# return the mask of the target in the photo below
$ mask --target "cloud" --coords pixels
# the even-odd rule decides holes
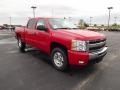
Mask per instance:
[[[35,11],[38,12],[38,15],[43,15],[41,14],[48,13],[49,15],[53,14],[55,16],[62,16],[63,17],[74,13],[76,10],[70,7],[57,5],[46,5],[42,6],[39,6],[37,10]]]
[[[82,18],[86,20],[86,22],[89,22],[89,18],[90,16],[94,17],[93,20],[94,23],[103,23],[103,24],[107,22],[108,12],[107,8],[108,6],[112,6],[115,8],[112,11],[112,13],[116,13],[119,12],[120,7],[119,2],[120,4],[119,0],[68,0],[48,0],[0,0],[0,24],[5,23],[9,23],[9,21],[8,17],[10,17],[11,15],[13,22],[12,20],[13,24],[21,24],[25,23],[28,18],[29,17],[33,17],[32,10],[30,7],[33,5],[37,6],[36,12],[36,16],[52,16],[52,15],[56,17],[65,17],[63,16],[70,17],[78,17]],[[111,19],[111,23],[114,22],[114,18]],[[112,17],[117,16],[113,14],[112,14]],[[119,19],[118,17],[118,21],[120,21]]]
[[[36,11],[35,9],[36,15],[37,17],[44,16],[52,16],[52,15],[56,17],[58,16],[59,17],[63,17],[68,16],[74,13],[76,10],[70,7],[59,5],[43,5],[39,6],[37,5]],[[23,26],[23,22],[24,24],[25,25],[24,21],[25,23],[26,21],[24,20],[28,20],[28,17],[33,17],[33,13],[31,8],[27,9],[29,10],[25,10],[21,11],[23,10],[15,11],[12,13],[9,12],[11,11],[4,12],[0,12],[0,16],[1,22],[0,21],[1,24],[6,23],[10,24],[9,23],[8,17],[12,17],[12,23],[15,24],[22,24]]]

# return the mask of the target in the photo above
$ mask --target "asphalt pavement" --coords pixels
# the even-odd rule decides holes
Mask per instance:
[[[89,66],[84,68],[72,68],[70,69],[66,72],[61,72],[54,69],[51,64],[48,56],[40,51],[35,49],[30,49],[25,53],[20,53],[18,49],[16,39],[12,36],[14,36],[14,32],[3,30],[5,31],[0,31],[0,90],[119,90],[120,88],[120,57],[119,59],[120,53],[120,32],[101,32],[99,33],[104,33],[107,37],[108,52],[103,61],[100,63],[93,66]]]

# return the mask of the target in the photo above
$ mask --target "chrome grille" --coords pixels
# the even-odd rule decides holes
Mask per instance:
[[[102,49],[106,44],[106,39],[102,39],[98,40],[92,40],[88,42],[88,48],[89,52],[94,52],[102,50]]]

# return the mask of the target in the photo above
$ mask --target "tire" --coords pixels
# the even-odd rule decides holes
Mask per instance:
[[[59,48],[54,48],[51,53],[51,58],[53,66],[58,70],[63,71],[67,70],[68,66],[67,54],[63,49]]]
[[[20,37],[16,40],[18,40],[18,45],[19,49],[21,52],[25,52],[25,50],[26,46],[24,42],[23,43]]]

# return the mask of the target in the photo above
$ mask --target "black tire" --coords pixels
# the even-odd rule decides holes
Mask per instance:
[[[60,70],[60,71],[64,71],[68,69],[68,60],[67,60],[67,53],[65,52],[66,51],[60,48],[54,48],[51,53],[51,60],[52,60],[52,63],[54,67],[58,70]],[[58,62],[61,62],[61,65],[58,65]],[[58,56],[58,54],[60,55]],[[55,59],[57,57],[57,59]],[[58,58],[60,59],[58,60]],[[63,61],[61,62],[61,60]],[[57,62],[57,65],[56,62]],[[57,61],[59,61],[57,62]],[[60,63],[59,64],[60,64]]]
[[[20,37],[18,39],[17,37],[18,43],[18,45],[20,52],[25,52],[26,44],[23,42],[22,41]]]

